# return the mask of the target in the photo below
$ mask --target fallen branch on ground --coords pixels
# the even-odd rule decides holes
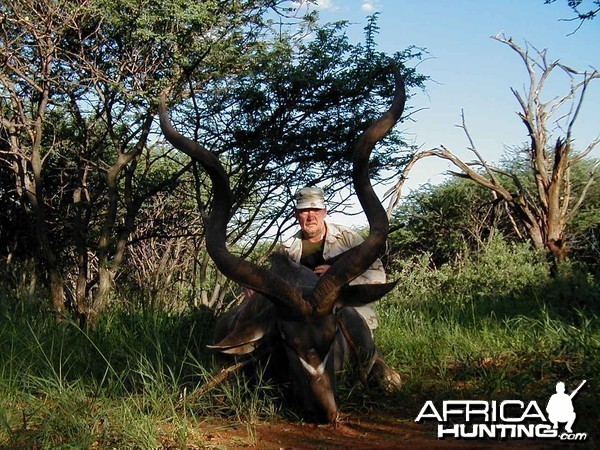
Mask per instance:
[[[183,397],[182,402],[189,403],[193,402],[206,393],[213,389],[221,383],[227,380],[232,374],[236,374],[243,368],[248,365],[257,361],[256,357],[252,357],[220,370],[217,374],[204,384],[193,391],[188,395]]]

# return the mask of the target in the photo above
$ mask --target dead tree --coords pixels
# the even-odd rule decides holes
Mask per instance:
[[[452,174],[470,179],[491,191],[496,200],[505,203],[510,219],[517,234],[529,240],[534,248],[547,250],[558,263],[568,256],[565,229],[569,220],[580,208],[594,180],[595,165],[584,187],[576,196],[572,189],[569,170],[576,162],[586,157],[600,141],[600,136],[593,140],[584,150],[577,153],[573,150],[573,128],[582,106],[586,90],[591,82],[600,77],[599,71],[579,72],[557,61],[548,62],[546,51],[520,47],[512,39],[500,34],[491,38],[507,45],[521,57],[529,73],[529,85],[524,95],[515,89],[511,89],[519,104],[520,109],[518,115],[526,128],[530,140],[524,151],[534,179],[534,189],[530,189],[519,175],[489,164],[477,149],[468,131],[463,113],[461,127],[464,131],[469,143],[468,150],[476,156],[474,161],[465,162],[445,146],[417,152],[405,168],[395,188],[388,207],[388,215],[392,212],[399,202],[403,184],[414,164],[423,158],[433,156],[450,161],[458,170]],[[570,90],[565,94],[547,101],[542,100],[542,94],[550,75],[556,70],[564,72],[571,80]],[[553,138],[551,125],[554,121],[561,136]]]

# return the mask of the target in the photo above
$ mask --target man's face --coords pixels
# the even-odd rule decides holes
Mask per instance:
[[[312,239],[321,238],[325,232],[325,227],[324,218],[325,220],[327,209],[322,209],[313,208],[309,209],[296,210],[296,216],[303,234],[306,239]]]

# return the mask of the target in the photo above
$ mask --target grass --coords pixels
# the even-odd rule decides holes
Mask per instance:
[[[248,430],[240,445],[256,444],[254,422],[287,414],[280,405],[278,389],[260,378],[255,384],[242,377],[221,385],[192,403],[186,400],[215,370],[214,356],[204,350],[215,319],[206,313],[192,312],[169,314],[159,311],[132,312],[116,309],[105,316],[94,331],[85,332],[72,323],[55,323],[47,314],[18,308],[0,311],[0,447],[51,448],[140,448],[210,446],[205,437],[213,431],[215,417],[242,424]],[[374,335],[387,360],[402,373],[406,388],[396,396],[380,397],[348,386],[340,390],[343,409],[395,408],[401,403],[406,419],[413,419],[425,400],[462,399],[534,399],[546,402],[558,380],[565,381],[570,391],[584,378],[589,383],[577,396],[576,405],[584,430],[599,430],[600,408],[597,403],[600,368],[600,290],[594,277],[567,266],[558,278],[550,279],[545,260],[525,249],[492,242],[481,254],[461,258],[452,265],[431,271],[425,259],[406,262],[398,268],[399,288],[377,305],[380,326]]]
[[[599,430],[600,408],[597,402],[600,379],[600,287],[594,277],[565,265],[557,278],[550,278],[545,262],[536,255],[520,247],[507,249],[503,244],[492,243],[484,252],[437,270],[428,269],[426,260],[407,262],[397,275],[400,280],[398,292],[378,304],[379,319],[382,325],[376,332],[376,339],[390,363],[400,369],[406,382],[404,401],[411,402],[417,396],[416,404],[421,407],[424,400],[474,399],[497,400],[511,399],[536,400],[543,406],[554,391],[556,381],[565,381],[569,392],[585,379],[588,385],[576,396],[576,407],[579,414],[583,429]]]
[[[181,448],[191,445],[202,445],[202,434],[197,434],[198,424],[207,417],[225,417],[238,422],[247,423],[276,414],[276,406],[268,383],[260,383],[256,390],[241,379],[232,385],[224,384],[191,405],[185,401],[185,395],[205,383],[215,366],[211,356],[203,349],[210,329],[211,318],[190,314],[170,316],[160,313],[133,315],[123,312],[112,313],[94,332],[85,332],[72,323],[58,323],[40,314],[5,312],[0,321],[0,447],[71,448],[109,447],[156,448],[168,441]]]

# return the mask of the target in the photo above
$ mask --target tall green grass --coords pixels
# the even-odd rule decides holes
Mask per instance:
[[[187,396],[205,383],[216,370],[213,355],[204,350],[214,321],[210,315],[193,313],[170,315],[159,312],[132,313],[123,311],[115,311],[106,316],[94,331],[85,332],[72,323],[57,323],[49,316],[27,312],[4,311],[0,320],[0,447],[79,448],[99,447],[156,448],[166,445],[181,447],[203,445],[202,423],[208,417],[224,417],[240,422],[251,423],[259,418],[277,414],[276,396],[265,381],[257,390],[241,377],[232,385],[225,383],[192,403],[185,401]],[[254,439],[249,427],[249,443]]]
[[[262,371],[253,379],[238,377],[200,396],[194,395],[217,369],[213,355],[205,350],[215,320],[209,313],[114,310],[105,315],[93,331],[85,331],[70,322],[56,323],[50,315],[22,307],[8,309],[9,301],[4,301],[0,310],[0,447],[51,448],[141,448],[205,446],[206,435],[214,432],[216,420],[246,424],[248,432],[243,444],[256,444],[253,424],[259,419],[280,417],[283,412],[278,388],[262,378]],[[485,246],[478,254],[463,255],[452,264],[433,271],[425,258],[403,262],[398,272],[390,276],[401,280],[397,289],[377,304],[380,325],[374,336],[387,361],[399,370],[404,378],[404,389],[395,396],[382,396],[350,386],[341,388],[342,409],[351,412],[358,408],[388,409],[410,421],[426,400],[510,398],[548,400],[557,380],[565,381],[570,389],[586,378],[589,384],[577,395],[576,406],[586,431],[599,430],[598,388],[600,369],[600,291],[596,277],[566,264],[557,278],[549,277],[549,268],[543,256],[520,246],[513,246],[496,239]]]
[[[580,417],[587,422],[587,430],[599,430],[600,408],[596,399],[600,391],[600,285],[592,275],[567,264],[562,267],[557,277],[551,277],[549,267],[543,256],[519,245],[509,245],[500,240],[489,242],[478,254],[464,255],[452,264],[436,270],[430,268],[426,257],[404,263],[396,275],[400,288],[377,305],[381,325],[374,337],[389,361],[402,372],[405,382],[404,400],[411,401],[417,393],[416,405],[421,406],[424,398],[434,400],[467,399],[535,399],[544,404],[554,391],[556,381],[564,381],[571,390],[586,378],[588,386],[577,395],[578,411],[587,411]]]

